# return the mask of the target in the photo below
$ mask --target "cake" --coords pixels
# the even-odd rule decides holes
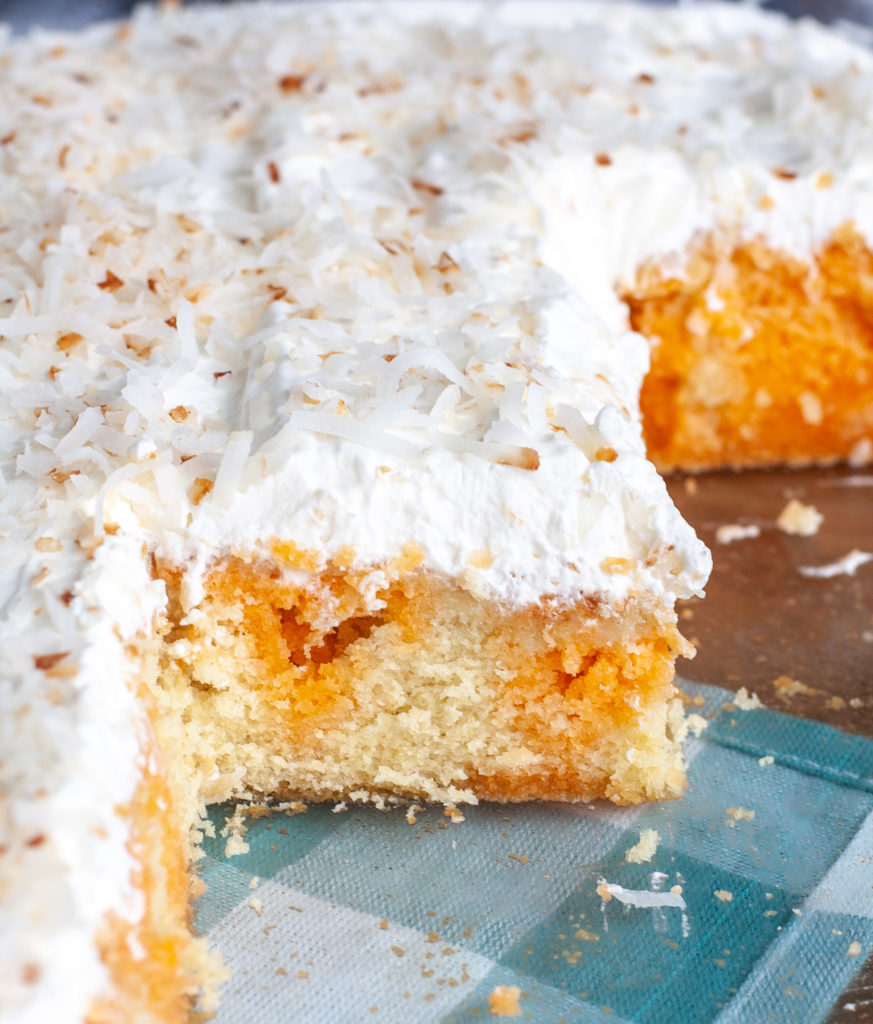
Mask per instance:
[[[691,650],[676,629],[675,600],[702,592],[711,557],[671,503],[659,469],[869,459],[873,445],[869,301],[871,55],[822,28],[728,5],[651,11],[631,5],[350,4],[140,9],[129,23],[5,41],[0,115],[0,361],[2,674],[0,678],[0,1002],[7,1021],[183,1021],[220,970],[189,926],[196,844],[206,802],[234,799],[509,801],[532,799],[641,801],[681,795],[683,718],[673,681],[675,657]]]

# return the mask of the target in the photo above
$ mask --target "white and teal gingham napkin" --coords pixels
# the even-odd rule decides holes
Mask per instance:
[[[766,709],[739,711],[726,691],[683,682],[685,692],[702,697],[709,728],[689,744],[689,790],[682,800],[626,809],[600,804],[481,805],[463,808],[464,821],[455,821],[439,806],[416,811],[411,825],[405,808],[311,806],[303,813],[246,818],[245,853],[225,858],[227,806],[212,809],[216,837],[205,840],[200,872],[209,889],[197,906],[197,925],[221,951],[234,976],[225,984],[215,1024],[341,1024],[367,1021],[403,1024],[468,1024],[496,1019],[488,996],[500,985],[518,988],[519,1021],[651,1024],[799,1024],[820,1021],[873,948],[873,741]],[[647,828],[661,837],[650,863],[632,863],[625,857]],[[638,906],[665,892],[671,905]]]

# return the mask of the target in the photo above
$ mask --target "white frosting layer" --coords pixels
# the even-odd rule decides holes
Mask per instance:
[[[615,291],[653,256],[675,262],[700,231],[758,235],[801,256],[848,219],[873,239],[873,81],[870,54],[810,24],[796,25],[737,6],[647,10],[625,5],[511,4],[501,8],[443,3],[432,5],[227,8],[138,13],[128,30],[100,27],[75,37],[41,34],[7,43],[0,95],[0,661],[0,893],[0,1004],[14,1021],[78,1020],[105,978],[90,939],[108,909],[137,918],[123,823],[115,813],[133,794],[140,738],[123,645],[150,622],[163,596],[144,570],[144,545],[191,564],[193,600],[199,569],[215,554],[275,537],[330,555],[350,545],[363,566],[390,559],[409,541],[422,547],[427,566],[508,603],[597,592],[618,601],[635,592],[671,600],[701,590],[710,556],[679,517],[642,449],[636,399],[648,358],[643,340],[629,333]]]

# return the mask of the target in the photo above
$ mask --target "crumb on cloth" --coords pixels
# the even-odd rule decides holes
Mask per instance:
[[[747,820],[753,820],[755,817],[755,811],[740,806],[732,807],[727,807],[726,812],[729,817],[736,821]]]
[[[687,727],[687,731],[698,738],[704,730],[708,727],[708,721],[702,716],[695,713],[691,713],[686,716],[685,723]]]
[[[522,1012],[519,1002],[521,991],[518,986],[506,985],[497,985],[488,995],[489,1012],[492,1016],[503,1017],[515,1017],[520,1016]]]
[[[740,687],[736,692],[734,696],[733,702],[738,710],[747,711],[758,709],[764,707],[756,693],[750,693],[746,687]]]
[[[660,835],[656,830],[647,828],[641,830],[639,841],[634,845],[627,849],[624,856],[627,863],[632,864],[648,863],[652,860],[660,842]]]
[[[225,819],[225,826],[221,831],[221,836],[226,839],[224,855],[228,860],[232,857],[242,855],[249,852],[250,847],[244,838],[247,832],[247,826],[245,822],[246,808],[240,804],[235,808],[232,816]]]

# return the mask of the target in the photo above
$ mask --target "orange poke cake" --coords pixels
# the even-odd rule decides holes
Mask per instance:
[[[673,506],[657,469],[869,458],[873,452],[872,55],[825,29],[726,4],[652,10],[627,4],[279,4],[138,10],[129,23],[6,39],[0,52],[0,795],[0,1020],[18,1024],[186,1021],[217,968],[189,926],[196,842],[208,802],[269,797],[309,800],[657,800],[683,792],[683,716],[673,683],[675,657],[690,650],[676,629],[675,600],[703,592],[711,556]]]

